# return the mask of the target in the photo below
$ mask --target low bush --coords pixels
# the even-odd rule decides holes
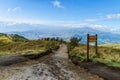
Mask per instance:
[[[49,51],[53,50],[58,49],[58,48],[60,44],[59,42],[55,41],[50,41],[45,45],[45,49]]]

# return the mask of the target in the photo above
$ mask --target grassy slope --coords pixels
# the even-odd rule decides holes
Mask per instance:
[[[99,46],[98,49],[99,56],[96,56],[95,53],[95,47],[94,46],[90,46],[90,59],[94,61],[98,61],[109,65],[120,67],[120,49],[113,48],[109,47]],[[80,57],[81,60],[84,60],[86,57],[86,49],[87,51],[86,45],[81,45],[78,47],[76,47],[68,54],[72,56],[74,55]]]
[[[6,43],[13,42],[12,39],[11,39],[8,37],[4,36],[0,36],[0,40],[1,42]]]
[[[0,46],[0,52],[1,56],[3,54],[16,54],[14,53],[21,54],[34,53],[44,52],[43,51],[45,50],[44,47],[45,49],[44,44],[47,42],[43,41],[39,41],[35,40],[34,41],[22,42],[13,42],[3,46]]]
[[[98,46],[108,47],[111,48],[120,49],[120,43],[111,43],[107,44],[103,44]]]
[[[0,33],[0,42],[5,44],[6,43],[19,42],[24,42],[29,40],[25,38],[16,34],[4,34]]]
[[[15,54],[35,54],[45,52],[49,50],[54,49],[58,46],[59,46],[59,42],[55,41],[51,41],[39,40],[29,40],[21,36],[14,34],[16,35],[10,34],[12,35],[1,34],[0,32],[0,55]]]

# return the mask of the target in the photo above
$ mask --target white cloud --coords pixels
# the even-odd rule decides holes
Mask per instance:
[[[111,32],[114,33],[120,34],[120,28],[114,28],[110,29]]]
[[[8,24],[9,25],[24,24],[29,24],[34,25],[35,24],[42,25],[46,25],[58,27],[63,26],[61,27],[65,27],[72,28],[70,27],[74,28],[89,27],[96,29],[104,29],[105,27],[109,27],[108,26],[96,24],[95,22],[95,24],[90,22],[94,21],[93,22],[97,20],[95,19],[86,19],[86,22],[85,20],[81,21],[83,20],[79,21],[54,21],[44,20],[40,20],[26,19],[21,19],[11,18],[5,17],[7,18],[3,17],[5,18],[0,18],[0,22],[4,22]]]
[[[29,25],[38,24],[48,24],[48,21],[41,20],[37,20],[27,19],[17,19],[11,18],[7,18],[3,17],[5,18],[0,18],[0,23],[4,23],[8,25],[12,25],[21,24],[31,24]]]
[[[116,14],[109,14],[107,15],[107,19],[120,19],[120,13]]]
[[[57,0],[56,0],[52,2],[53,6],[57,7],[58,8],[64,8],[63,4],[62,6],[61,3],[61,2]]]
[[[42,25],[55,27],[59,27],[74,28],[78,28],[89,27],[93,29],[99,30],[107,32],[117,33],[120,33],[119,30],[120,32],[120,29],[118,29],[112,28],[106,25],[98,24],[89,23],[85,22],[73,21],[49,21],[41,20],[37,20],[23,19],[25,20],[21,19],[5,19],[5,17],[3,21],[3,17],[1,20],[0,18],[0,25],[3,26],[3,25],[10,26],[22,24],[37,25]]]
[[[95,24],[90,24],[89,26],[94,29],[105,31],[110,29],[109,28],[107,25]]]
[[[64,23],[60,24],[59,22],[59,25],[70,28],[72,27],[75,28],[79,28],[87,26],[89,23]]]
[[[22,9],[20,7],[16,7],[14,8],[8,8],[8,10],[6,11],[10,12],[14,12]]]
[[[86,19],[85,22],[94,22],[98,21],[98,19]]]
[[[90,27],[94,29],[106,32],[112,32],[110,33],[120,34],[120,28],[118,27],[111,27],[106,25],[98,24],[91,24],[87,27]]]

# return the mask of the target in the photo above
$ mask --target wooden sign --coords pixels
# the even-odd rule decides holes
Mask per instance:
[[[97,39],[96,36],[89,36],[89,42],[96,42]]]
[[[90,36],[88,33],[87,36],[87,61],[89,61],[89,43],[91,42],[95,42],[95,51],[97,52],[95,52],[98,56],[97,50],[98,52],[97,45],[97,34],[94,36]]]

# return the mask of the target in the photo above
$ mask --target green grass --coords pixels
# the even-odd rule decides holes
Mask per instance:
[[[45,44],[47,43],[44,41],[36,41],[38,40],[34,41],[22,42],[14,42],[0,46],[0,55],[13,54],[21,54],[34,53],[39,53],[45,51],[44,43]]]
[[[0,41],[1,43],[5,43],[18,42],[24,42],[29,40],[19,35],[15,34],[4,34],[0,33]]]
[[[104,44],[98,46],[108,47],[111,48],[120,49],[120,43],[107,43],[109,44]]]
[[[16,54],[39,54],[43,52],[55,49],[59,46],[59,42],[55,41],[51,41],[39,40],[30,40],[32,41],[22,42],[14,42],[0,46],[0,55]]]
[[[4,34],[0,33],[0,56],[4,55],[15,54],[39,54],[44,52],[54,50],[52,49],[57,49],[60,43],[59,41],[51,40],[48,41],[44,40],[29,40],[23,37],[16,34]]]
[[[92,60],[96,62],[97,61],[105,64],[109,66],[120,67],[120,62],[113,61],[109,61],[99,58],[93,58]]]
[[[106,47],[107,46],[103,47],[105,46],[99,46],[98,49],[99,56],[96,56],[95,51],[95,47],[91,45],[90,48],[90,52],[89,50],[90,54],[90,58],[92,61],[96,61],[107,64],[108,65],[113,66],[120,67],[120,49],[116,48]],[[87,49],[86,45],[81,45],[83,44],[79,45],[79,46],[74,48],[74,49],[70,51],[69,55],[71,56],[75,56],[79,57],[81,61],[85,60],[86,58]]]

